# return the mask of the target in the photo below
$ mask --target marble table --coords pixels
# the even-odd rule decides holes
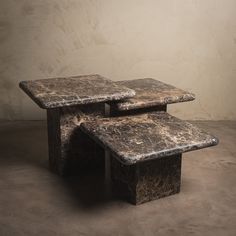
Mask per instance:
[[[74,166],[74,162],[78,162],[82,169],[85,169],[86,164],[97,166],[97,164],[102,162],[99,159],[103,158],[101,154],[104,151],[90,139],[83,134],[79,128],[81,122],[96,117],[105,117],[105,102],[119,100],[131,97],[135,95],[135,91],[121,85],[117,85],[113,81],[96,74],[93,75],[87,75],[62,78],[55,78],[20,82],[19,86],[32,100],[42,108],[47,110],[48,133],[49,155],[49,162],[51,170],[61,175],[67,175],[70,171],[70,167]]]
[[[95,74],[93,75],[89,75],[77,76],[62,78],[55,78],[20,82],[19,86],[23,90],[43,109],[48,109],[69,106],[85,104],[96,103],[108,101],[119,100],[126,98],[133,97],[135,94],[134,90],[128,88],[124,86],[116,84],[112,81],[99,75]]]
[[[117,81],[116,84],[127,87],[134,90],[137,94],[133,97],[122,101],[114,102],[109,102],[111,109],[111,114],[115,116],[116,115],[126,115],[145,112],[150,111],[167,111],[167,104],[192,101],[196,98],[194,94],[175,87],[152,78],[145,78],[143,79],[137,79],[125,81]]]
[[[138,115],[126,116],[110,118],[96,119],[81,124],[81,129],[92,138],[105,148],[110,151],[112,157],[111,162],[111,176],[113,184],[113,188],[116,192],[121,193],[131,202],[135,204],[139,204],[148,201],[180,192],[181,166],[181,161],[182,153],[216,145],[218,142],[217,138],[201,130],[190,123],[181,120],[162,111],[163,112],[154,112]]]
[[[181,120],[166,113],[167,105],[173,103],[192,101],[196,97],[191,93],[154,79],[149,78],[114,82],[99,75],[86,75],[63,78],[55,78],[20,82],[20,88],[40,107],[47,110],[49,158],[50,169],[61,175],[70,174],[73,167],[78,166],[83,170],[98,168],[98,166],[105,165],[105,172],[107,177],[111,177],[113,189],[116,194],[126,198],[134,204],[138,204],[180,192],[182,153],[215,145],[219,142],[215,137],[201,130],[189,123]]]

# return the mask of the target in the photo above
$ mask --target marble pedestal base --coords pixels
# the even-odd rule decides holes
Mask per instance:
[[[48,136],[49,160],[49,164],[50,170],[58,174],[63,176],[73,174],[77,174],[83,171],[87,171],[88,169],[99,168],[104,168],[104,150],[91,139],[80,130],[80,123],[87,120],[90,120],[94,117],[105,117],[105,108],[104,103],[98,103],[96,104],[82,105],[58,108],[48,109],[47,112]]]
[[[116,196],[124,198],[133,204],[137,205],[146,202],[168,196],[174,194],[179,193],[180,189],[181,181],[181,166],[182,154],[176,155],[137,163],[133,165],[124,165],[115,158],[111,158],[111,173],[112,191]]]

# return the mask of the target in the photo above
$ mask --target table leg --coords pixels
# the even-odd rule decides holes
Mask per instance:
[[[66,107],[51,109],[47,109],[48,137],[49,161],[50,169],[57,174],[62,175],[74,174],[76,170],[79,171],[85,171],[89,168],[104,168],[104,150],[97,144],[80,130],[80,123],[95,116],[104,117],[104,104],[91,104],[89,105]]]
[[[178,193],[180,191],[181,179],[181,164],[182,154],[167,157],[163,157],[158,159],[141,162],[133,165],[124,165],[118,161],[114,158],[111,159],[111,168],[112,188],[114,193],[119,196],[125,198],[130,202],[136,205],[139,204]]]

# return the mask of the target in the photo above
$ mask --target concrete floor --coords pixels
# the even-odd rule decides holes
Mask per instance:
[[[45,122],[1,122],[0,127],[0,231],[0,236],[43,235],[67,235],[71,236],[76,235],[100,235],[104,236],[119,235],[149,236],[156,235],[210,235],[219,236],[236,235],[236,122],[194,122],[204,129],[214,133],[220,140],[220,144],[215,147],[184,154],[182,170],[182,188],[180,194],[175,195],[138,206],[134,206],[121,200],[106,198],[103,178],[100,173],[89,173],[80,176],[63,179],[49,172],[47,165],[47,138]]]

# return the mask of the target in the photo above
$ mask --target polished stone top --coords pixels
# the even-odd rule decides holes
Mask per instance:
[[[151,78],[146,78],[142,79],[138,79],[125,81],[117,81],[115,84],[125,86],[136,91],[136,96],[133,97],[124,101],[119,102],[115,103],[111,103],[115,110],[116,109],[121,111],[141,108],[145,108],[160,105],[164,105],[174,103],[182,102],[191,101],[195,99],[195,95],[191,93],[177,88],[173,86]]]
[[[95,140],[106,148],[123,163],[129,165],[141,161],[179,154],[185,152],[216,145],[218,142],[217,138],[201,130],[197,127],[185,121],[183,121],[165,112],[153,112],[145,114],[132,116],[127,116],[111,118],[98,119],[94,121],[81,123],[81,129]]]
[[[118,100],[131,97],[135,95],[134,91],[121,85],[116,84],[110,80],[103,77],[99,75],[95,74],[96,75],[88,75],[78,76],[63,78],[55,78],[39,80],[29,81],[24,81],[20,82],[20,86],[40,107],[45,109],[75,105],[101,102],[108,101]]]

